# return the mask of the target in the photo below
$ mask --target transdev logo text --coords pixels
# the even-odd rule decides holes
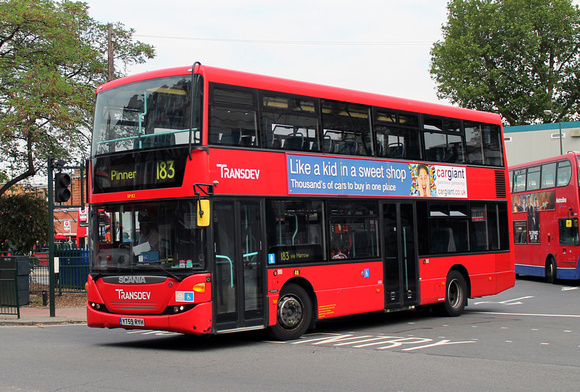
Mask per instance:
[[[232,168],[225,164],[216,164],[216,166],[220,168],[220,178],[225,179],[235,179],[254,180],[258,180],[260,175],[260,169],[238,168]]]
[[[131,292],[124,291],[124,289],[115,289],[115,290],[118,294],[118,299],[127,300],[149,300],[151,296],[151,292],[135,292],[131,291]]]

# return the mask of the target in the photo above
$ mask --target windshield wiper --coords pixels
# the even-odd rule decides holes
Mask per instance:
[[[154,265],[160,269],[168,275],[173,278],[179,282],[180,282],[184,279],[182,278],[181,278],[176,275],[162,266],[161,263],[157,264],[155,263]]]

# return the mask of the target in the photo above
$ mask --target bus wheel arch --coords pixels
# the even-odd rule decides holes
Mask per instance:
[[[314,327],[315,320],[314,316],[315,302],[314,292],[311,285],[306,281],[302,279],[292,279],[284,284],[280,292],[277,307],[277,323],[269,328],[269,332],[272,337],[278,340],[292,340],[297,339],[305,333],[309,329]]]
[[[467,305],[467,300],[470,295],[470,284],[467,272],[463,266],[454,266],[449,272],[446,279],[445,296],[444,302],[440,305],[440,309],[443,314],[450,317],[455,317],[459,316]]]
[[[557,263],[555,257],[551,254],[547,257],[545,265],[545,277],[546,281],[550,283],[555,284],[557,279]]]

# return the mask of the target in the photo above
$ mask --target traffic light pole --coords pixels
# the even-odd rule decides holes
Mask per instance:
[[[55,284],[54,261],[54,253],[55,249],[54,236],[54,203],[53,180],[53,159],[52,157],[48,159],[48,227],[49,249],[49,257],[48,261],[49,269],[49,297],[50,317],[55,317]]]

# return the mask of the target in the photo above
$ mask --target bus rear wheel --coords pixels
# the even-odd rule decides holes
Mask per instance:
[[[464,277],[460,272],[453,270],[448,273],[446,285],[446,295],[445,300],[441,307],[441,309],[444,315],[452,317],[456,317],[460,315],[464,309],[467,301],[467,285]]]
[[[270,333],[275,339],[282,340],[290,340],[297,339],[305,333],[309,327],[312,319],[312,303],[308,294],[301,286],[290,283],[283,287],[278,301],[277,316],[277,324],[269,328]]]
[[[556,283],[557,273],[556,261],[552,258],[547,262],[545,270],[545,278],[547,282],[554,284]]]

